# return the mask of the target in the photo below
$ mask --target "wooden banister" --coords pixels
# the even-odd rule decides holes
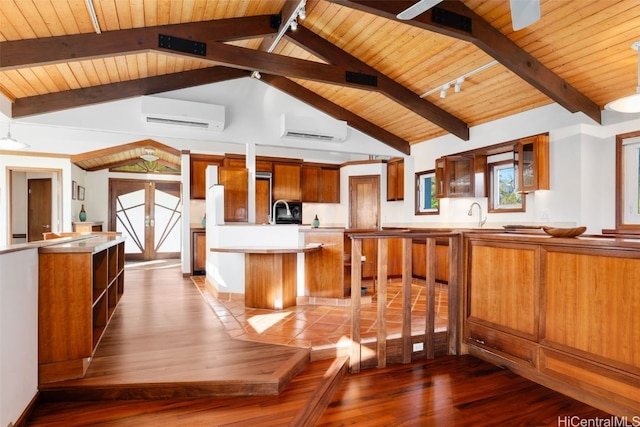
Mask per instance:
[[[448,337],[447,348],[448,354],[459,354],[460,340],[459,320],[461,313],[459,285],[461,262],[461,234],[453,232],[436,232],[381,231],[369,233],[356,233],[348,235],[352,239],[351,250],[351,346],[349,366],[352,373],[358,372],[362,369],[361,292],[362,240],[367,239],[377,239],[377,264],[376,268],[378,285],[377,298],[377,325],[375,350],[378,368],[387,367],[387,324],[388,276],[387,272],[388,258],[388,238],[402,238],[402,325],[400,351],[400,363],[408,363],[412,361],[413,348],[411,318],[412,304],[412,243],[414,239],[425,240],[427,246],[425,262],[426,266],[426,317],[423,346],[426,358],[434,358],[436,348],[435,315],[436,263],[436,242],[438,238],[447,237],[449,246],[448,254],[450,265],[448,287]]]

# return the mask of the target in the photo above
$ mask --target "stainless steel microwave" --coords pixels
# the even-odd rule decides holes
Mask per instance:
[[[302,224],[302,202],[287,202],[290,212],[288,216],[286,207],[284,203],[280,202],[275,208],[275,220],[276,224]]]

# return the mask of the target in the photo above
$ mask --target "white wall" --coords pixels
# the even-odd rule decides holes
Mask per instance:
[[[0,254],[0,422],[0,426],[6,426],[16,421],[36,395],[38,386],[38,248],[33,248],[20,251]]]
[[[405,163],[405,214],[414,204],[413,183],[415,172],[434,169],[435,160],[443,155],[457,153],[542,133],[549,132],[550,144],[550,190],[527,194],[526,213],[487,213],[487,198],[454,198],[441,200],[440,215],[413,216],[409,222],[418,225],[452,224],[456,225],[473,224],[467,214],[470,204],[477,200],[482,206],[484,215],[488,216],[487,227],[493,225],[539,223],[552,223],[564,225],[586,225],[589,233],[600,233],[603,228],[614,228],[615,221],[615,135],[640,129],[639,115],[622,116],[603,111],[603,125],[598,125],[580,113],[572,114],[557,105],[550,105],[472,128],[470,141],[464,142],[449,135],[412,146],[413,167]],[[411,188],[407,191],[407,181],[411,182]]]

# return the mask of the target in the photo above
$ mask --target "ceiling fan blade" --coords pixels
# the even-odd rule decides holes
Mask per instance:
[[[534,23],[540,19],[540,0],[510,0],[510,4],[513,30],[517,31]]]
[[[404,20],[409,20],[414,18],[427,10],[440,3],[443,0],[419,0],[418,2],[401,12],[397,15],[397,19]]]

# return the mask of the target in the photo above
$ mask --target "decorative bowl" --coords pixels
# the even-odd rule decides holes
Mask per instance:
[[[553,237],[574,237],[578,236],[582,234],[587,230],[585,226],[569,228],[559,228],[546,226],[542,226],[543,230],[548,234]]]

